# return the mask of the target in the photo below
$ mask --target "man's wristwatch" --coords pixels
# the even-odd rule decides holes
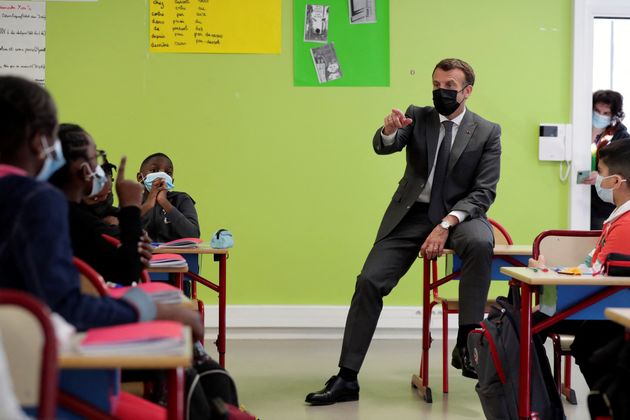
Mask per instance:
[[[444,220],[438,225],[441,227],[446,230],[449,230],[452,225],[448,221]]]

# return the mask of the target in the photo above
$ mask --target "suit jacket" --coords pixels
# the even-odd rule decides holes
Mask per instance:
[[[486,213],[496,196],[496,187],[500,174],[500,159],[501,151],[500,138],[501,130],[499,125],[486,120],[467,109],[452,146],[443,192],[444,202],[447,213],[453,210],[459,210],[468,213],[471,218],[486,218]],[[410,105],[406,112],[406,116],[412,119],[413,123],[397,132],[394,144],[387,146],[383,144],[381,134],[382,127],[378,129],[373,138],[374,151],[378,154],[389,154],[400,151],[406,147],[406,166],[404,174],[380,225],[376,240],[380,240],[392,231],[400,222],[418,198],[425,185],[432,168],[437,148],[440,126],[439,115],[433,107],[418,107]]]

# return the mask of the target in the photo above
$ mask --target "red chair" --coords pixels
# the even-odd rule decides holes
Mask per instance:
[[[438,275],[438,260],[424,261],[425,267],[424,292],[423,317],[423,350],[419,376],[414,375],[412,379],[412,385],[420,389],[426,402],[432,402],[431,390],[428,386],[428,352],[432,340],[429,328],[432,309],[435,305],[440,305],[442,312],[442,364],[443,392],[448,394],[448,368],[449,364],[448,341],[448,331],[449,327],[448,314],[459,314],[459,300],[455,298],[446,298],[439,295],[439,286],[453,279],[458,278],[461,273],[459,270],[452,271],[454,254],[446,254],[445,263],[446,272],[452,272],[439,280]],[[495,245],[513,245],[512,238],[503,226],[492,219],[488,219],[493,229]],[[494,255],[493,259],[500,259],[512,266],[524,266],[523,262],[510,255]],[[487,300],[485,312],[488,312],[490,307],[496,300]]]
[[[77,257],[73,257],[73,263],[79,272],[81,292],[84,294],[95,296],[107,296],[109,293],[108,288],[102,276],[89,265]]]
[[[545,257],[547,265],[551,267],[564,266],[576,266],[582,263],[591,250],[595,248],[597,241],[602,231],[581,231],[559,230],[550,230],[541,233],[536,237],[533,247],[533,258],[538,259],[541,254]],[[578,404],[575,392],[571,387],[571,356],[570,347],[575,336],[555,334],[548,335],[552,340],[554,348],[554,378],[559,393],[565,396],[568,402],[572,404]],[[564,384],[561,376],[561,360],[563,356],[565,361]]]
[[[11,377],[17,398],[22,406],[37,407],[37,418],[44,419],[51,419],[55,418],[57,403],[58,374],[57,361],[57,344],[48,308],[42,303],[30,295],[20,291],[3,289],[0,293],[0,329],[3,340],[3,346],[9,362],[11,373]]]

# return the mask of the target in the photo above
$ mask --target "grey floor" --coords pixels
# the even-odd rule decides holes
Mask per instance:
[[[308,392],[321,389],[328,378],[337,372],[336,367],[341,344],[340,340],[227,340],[227,367],[237,383],[240,401],[251,412],[263,420],[331,420],[466,419],[480,419],[484,417],[478,398],[474,390],[475,381],[461,376],[457,370],[451,368],[449,372],[450,389],[448,395],[441,392],[441,366],[440,341],[434,341],[430,358],[430,382],[433,392],[433,404],[426,404],[410,386],[411,375],[418,372],[420,357],[420,342],[413,340],[374,340],[359,378],[361,389],[359,402],[350,402],[321,407],[310,407],[304,403],[304,397]],[[573,371],[573,385],[578,397],[578,406],[565,405],[565,411],[568,419],[590,419],[585,400],[589,390],[575,365]]]

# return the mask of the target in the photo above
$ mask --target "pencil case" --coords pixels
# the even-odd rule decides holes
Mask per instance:
[[[618,253],[611,253],[607,255],[606,260],[604,264],[604,270],[607,275],[612,276],[630,276],[630,255],[626,254]]]
[[[234,243],[232,234],[229,230],[225,229],[220,229],[213,234],[211,240],[211,247],[217,249],[224,249],[233,247]]]

